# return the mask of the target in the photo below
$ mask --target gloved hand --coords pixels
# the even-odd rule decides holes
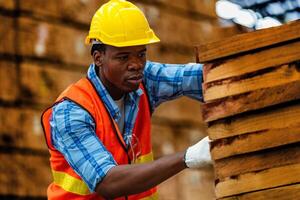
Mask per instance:
[[[206,167],[212,164],[212,161],[210,153],[209,143],[209,139],[210,138],[206,137],[204,138],[194,145],[190,147],[186,150],[185,158],[185,162],[188,168],[199,168]]]

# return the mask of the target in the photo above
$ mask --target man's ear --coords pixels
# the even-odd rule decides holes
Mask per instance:
[[[93,58],[93,60],[96,66],[101,67],[103,63],[104,56],[104,52],[102,51],[96,51],[98,50],[94,51],[92,56]]]

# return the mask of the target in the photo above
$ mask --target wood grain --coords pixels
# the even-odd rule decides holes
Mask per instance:
[[[240,95],[233,96],[215,101],[210,103],[203,104],[203,117],[204,121],[208,122],[223,118],[241,113],[248,111],[255,110],[266,107],[286,102],[298,99],[300,98],[300,80],[270,88],[265,88],[257,90]]]
[[[300,163],[300,142],[292,145],[284,146],[278,148],[265,150],[237,156],[227,158],[214,161],[214,166],[216,178],[223,181],[227,177],[231,177],[236,176],[250,172],[260,171],[263,170],[281,166]]]
[[[47,187],[50,183],[52,179],[51,177],[48,156],[38,156],[28,155],[12,154],[0,153],[0,194],[3,195],[31,196],[46,196]]]
[[[0,88],[1,86],[0,93],[0,100],[7,101],[15,101],[17,98],[19,94],[19,88],[17,83],[18,78],[16,65],[14,62],[8,61],[4,61],[0,60]]]
[[[293,62],[299,60],[300,54],[300,41],[291,41],[291,42],[274,47],[269,48],[261,50],[257,50],[254,52],[239,56],[230,59],[226,59],[218,62],[210,63],[205,64],[203,73],[204,81],[208,83],[213,81],[226,79],[232,77],[240,76],[249,73],[275,66],[277,66]]]
[[[250,74],[247,76],[243,76],[234,78],[230,78],[222,81],[207,83],[203,83],[203,94],[205,102],[211,102],[218,99],[226,97],[240,94],[253,91],[260,89],[273,87],[289,83],[300,80],[300,67],[295,64],[288,64],[290,65],[285,65],[277,67],[269,68],[265,70],[256,72],[255,74]],[[300,44],[299,46],[299,58],[300,56]]]
[[[267,108],[253,112],[232,117],[210,123],[208,129],[207,129],[210,139],[215,140],[244,134],[248,133],[252,133],[259,132],[267,130],[278,129],[296,126],[300,123],[300,102],[298,99],[297,101],[274,107]]]
[[[237,35],[233,37],[219,41],[214,42],[203,45],[199,45],[197,48],[197,58],[200,63],[206,62],[221,58],[228,56],[233,55],[244,52],[280,43],[299,38],[300,36],[300,21],[295,21],[290,23],[276,27],[266,29],[248,33]]]
[[[11,10],[15,9],[15,0],[0,0],[0,8],[3,8]]]
[[[0,27],[0,53],[12,54],[16,53],[15,48],[15,44],[16,30],[14,22],[14,19],[11,17],[2,16],[0,15],[1,26]]]
[[[25,1],[20,1],[19,5],[21,10],[32,13],[34,16],[38,17],[49,18],[53,17],[66,20],[67,21],[72,21],[84,24],[88,26],[93,15],[96,11],[102,4],[108,2],[104,0],[91,0],[87,1],[75,0],[66,0],[62,1],[58,0],[52,0],[47,3],[47,9],[45,9],[45,5],[43,1],[35,0],[27,0]]]
[[[0,107],[0,145],[11,147],[27,148],[37,150],[42,150],[47,151],[47,147],[44,136],[42,128],[40,122],[40,118],[42,110],[38,111],[27,108],[10,108]]]
[[[247,134],[226,138],[215,140],[211,142],[211,154],[213,159],[216,160],[236,155],[247,153],[269,148],[276,147],[297,142],[300,142],[300,123],[285,128],[265,130]]]
[[[22,45],[19,45],[19,54],[23,56],[35,57],[40,58],[45,58],[56,61],[73,65],[79,65],[85,68],[89,66],[92,61],[90,53],[89,47],[84,44],[85,37],[87,33],[84,31],[73,28],[69,26],[62,25],[53,23],[43,22],[24,17],[21,17],[18,19],[20,24],[18,33],[20,41],[22,41]]]
[[[220,182],[216,184],[216,190],[215,188],[217,198],[231,196],[243,193],[248,192],[282,186],[300,182],[300,164],[295,164],[291,165],[283,166],[256,172],[252,172],[244,174],[238,176],[233,178],[229,178],[224,181]]]
[[[295,185],[291,185],[280,187],[254,192],[237,195],[233,197],[223,198],[217,200],[293,200],[300,199],[300,184],[293,184]]]
[[[57,66],[51,64],[47,64],[35,62],[23,62],[20,66],[20,72],[22,75],[20,78],[22,94],[21,98],[23,102],[33,103],[37,105],[42,105],[45,107],[51,105],[62,91],[68,86],[72,83],[76,82],[76,81],[85,76],[84,74],[79,72],[56,68]]]

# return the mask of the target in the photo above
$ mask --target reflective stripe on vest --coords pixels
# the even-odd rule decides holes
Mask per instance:
[[[150,153],[139,157],[136,159],[135,164],[139,164],[146,163],[153,161],[153,154],[151,151]]]
[[[142,200],[158,200],[158,193],[156,192],[154,193],[150,196],[140,199]]]
[[[70,192],[81,195],[87,195],[91,194],[85,182],[70,175],[66,173],[53,170],[52,169],[53,180],[54,178],[54,183],[62,188],[67,191]],[[139,157],[136,161],[136,164],[140,164],[149,162],[153,161],[153,154],[151,151],[150,153]],[[145,199],[145,200],[155,199],[151,196],[146,198]]]
[[[66,173],[52,170],[53,180],[54,178],[54,183],[62,188],[66,191],[81,195],[86,195],[90,194],[90,192],[87,186],[83,181],[72,176]]]

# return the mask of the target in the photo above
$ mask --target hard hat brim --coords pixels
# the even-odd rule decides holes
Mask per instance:
[[[116,43],[112,43],[105,41],[101,41],[101,43],[112,46],[119,47],[133,46],[146,45],[160,42],[160,40],[156,35],[152,35],[154,36],[150,39],[144,39],[131,41]],[[85,40],[85,44],[87,45],[91,44],[91,40],[94,38],[90,38],[88,35]]]

